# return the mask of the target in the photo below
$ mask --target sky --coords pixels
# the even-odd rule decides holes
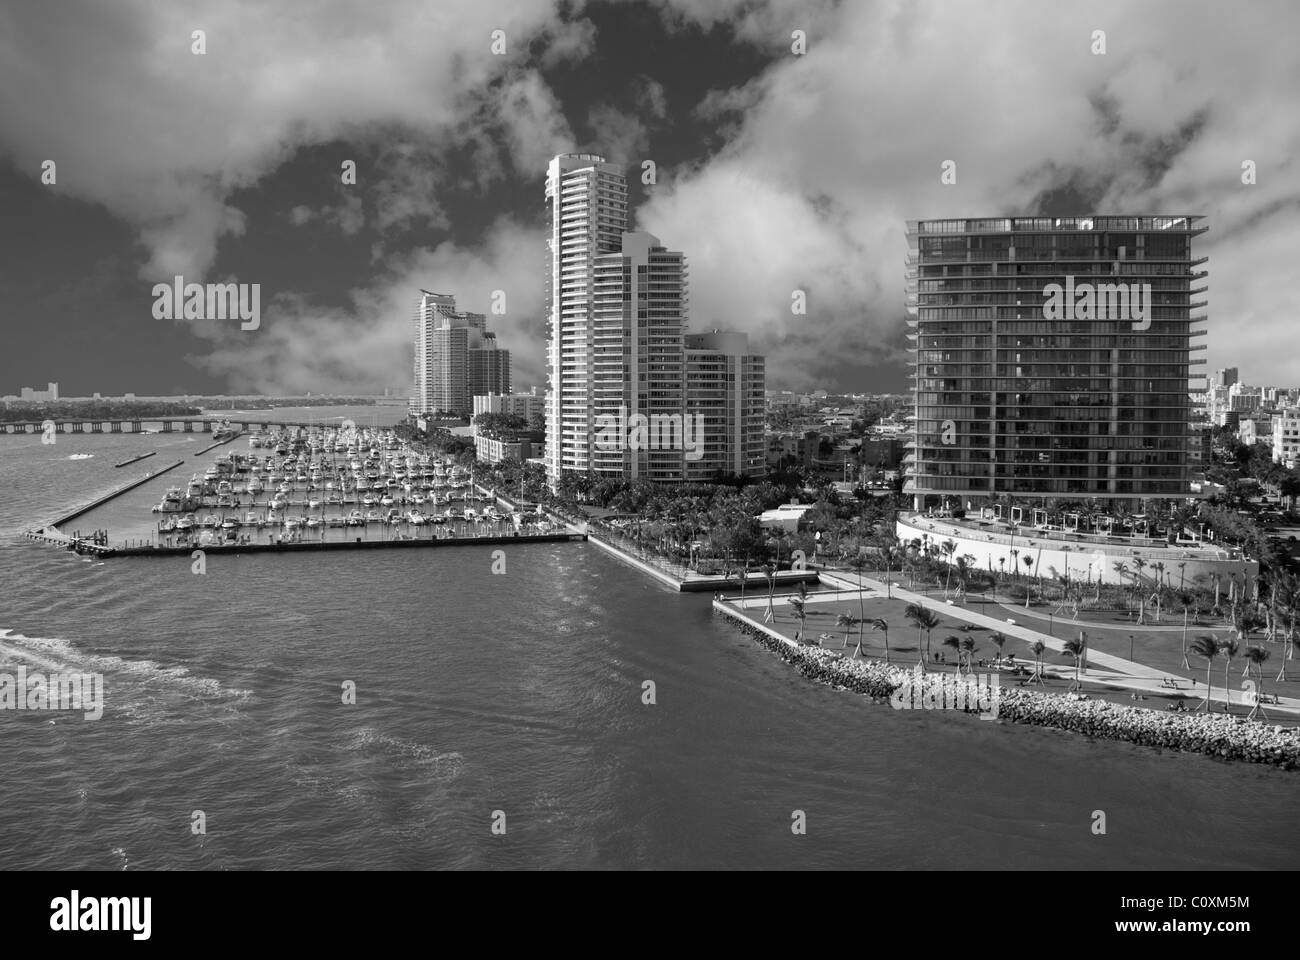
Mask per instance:
[[[769,389],[905,390],[904,261],[908,218],[1104,214],[1205,215],[1210,230],[1193,243],[1209,269],[1207,367],[1238,366],[1247,383],[1300,385],[1300,351],[1284,349],[1300,311],[1300,53],[1300,4],[1289,2],[1170,2],[667,0],[586,3],[539,0],[188,2],[0,0],[0,395],[58,380],[63,395],[407,391],[412,311],[421,288],[456,295],[460,308],[491,313],[494,290],[506,294],[488,323],[512,354],[516,389],[545,388],[545,167],[556,152],[596,152],[627,168],[634,222],[689,258],[691,330],[742,329],[767,360]],[[153,286],[180,274],[186,282],[259,284],[261,325],[247,330],[237,319],[156,319]],[[805,291],[807,313],[792,313],[793,291]],[[654,161],[654,183],[641,182],[645,161]],[[355,183],[344,183],[344,162],[356,163]],[[955,163],[956,183],[941,178],[945,162]]]

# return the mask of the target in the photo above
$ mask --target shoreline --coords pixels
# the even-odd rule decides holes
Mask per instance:
[[[1239,717],[1209,713],[1168,713],[1116,704],[1100,699],[1072,699],[1065,696],[1015,688],[999,687],[996,719],[1014,723],[1052,728],[1099,738],[1280,767],[1289,771],[1300,770],[1300,736],[1295,729],[1246,722]],[[911,670],[872,659],[852,660],[817,646],[799,646],[720,600],[714,600],[713,611],[795,667],[804,678],[867,696],[877,703],[887,703],[904,684],[941,698],[943,684],[952,682],[950,673],[927,673],[919,679]]]

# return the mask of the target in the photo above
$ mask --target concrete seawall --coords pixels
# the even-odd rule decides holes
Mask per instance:
[[[112,549],[106,556],[125,557],[163,557],[190,556],[196,549],[208,554],[298,553],[347,550],[390,549],[469,546],[516,545],[527,543],[581,542],[586,538],[581,534],[561,533],[554,534],[374,540],[361,539],[330,541],[313,541],[263,544],[197,544],[167,547],[151,546]]]

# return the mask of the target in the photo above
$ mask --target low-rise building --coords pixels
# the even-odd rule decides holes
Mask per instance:
[[[1272,423],[1272,459],[1289,469],[1295,466],[1300,450],[1300,408],[1287,408],[1274,415]]]
[[[763,512],[759,517],[760,527],[764,529],[782,529],[789,533],[797,532],[805,514],[811,509],[813,505],[790,503]]]
[[[545,397],[537,394],[535,387],[531,393],[499,394],[487,394],[473,397],[473,415],[476,417],[484,413],[492,413],[519,416],[529,423],[541,422],[544,417],[545,407]]]
[[[476,457],[488,463],[498,463],[508,460],[523,462],[543,453],[544,431],[512,431],[503,434],[491,436],[477,432],[474,437]]]

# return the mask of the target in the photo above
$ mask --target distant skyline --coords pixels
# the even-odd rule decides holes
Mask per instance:
[[[378,7],[294,4],[291,16],[246,5],[148,4],[140,2],[11,5],[0,11],[0,367],[0,392],[57,381],[65,395],[380,393],[409,387],[410,303],[421,287],[453,293],[464,309],[490,313],[493,290],[506,291],[506,314],[489,317],[514,362],[516,388],[545,387],[545,166],[554,153],[594,151],[626,166],[636,227],[666,238],[689,258],[692,330],[743,329],[766,359],[770,389],[899,392],[906,390],[903,264],[907,219],[969,216],[1182,213],[1205,215],[1209,230],[1193,247],[1209,260],[1207,373],[1236,364],[1254,384],[1300,385],[1300,352],[1279,348],[1300,310],[1293,251],[1300,248],[1300,122],[1288,92],[1300,88],[1300,61],[1283,41],[1300,23],[1300,9],[1289,3],[1042,3],[996,0],[976,5],[767,0],[390,2]],[[256,331],[223,321],[153,319],[150,288],[179,274],[188,281],[260,283],[263,321]],[[791,313],[792,291],[807,292],[807,315]],[[956,162],[956,184],[940,183],[941,164]],[[345,160],[356,161],[356,185],[340,182]],[[657,183],[641,184],[643,161],[656,163]],[[792,52],[792,31],[806,34],[806,54]],[[192,53],[192,32],[201,28],[207,52]],[[505,53],[491,52],[494,30],[504,30]],[[55,184],[40,181],[48,160],[57,163]],[[1106,31],[1106,54],[1093,53],[1097,29]],[[1255,184],[1240,182],[1245,161],[1254,163]]]

